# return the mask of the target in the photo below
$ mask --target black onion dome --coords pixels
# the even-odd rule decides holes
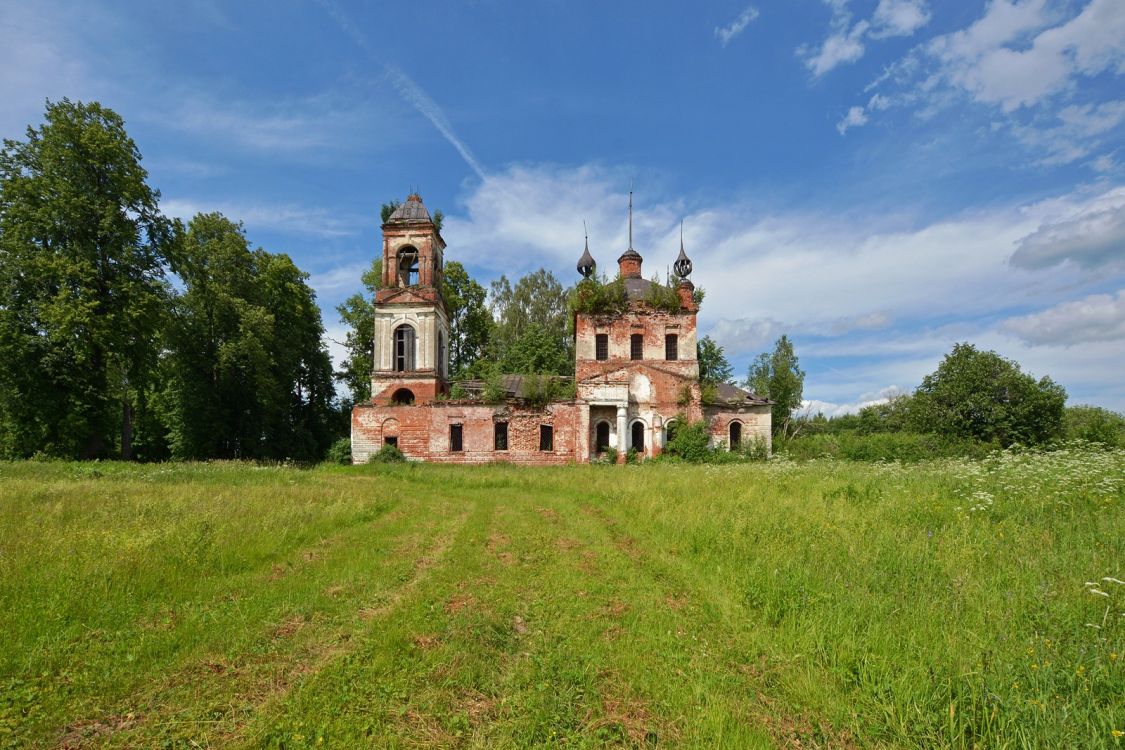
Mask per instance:
[[[577,271],[585,278],[590,278],[594,272],[596,267],[596,263],[589,250],[587,238],[584,251],[577,264]]]
[[[682,234],[681,237],[681,245],[679,254],[673,265],[674,270],[677,276],[683,279],[689,277],[692,271],[692,263],[686,254],[684,248]]]

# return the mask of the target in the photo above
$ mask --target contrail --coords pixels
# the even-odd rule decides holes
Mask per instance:
[[[448,119],[439,105],[412,79],[396,66],[381,62],[363,32],[356,26],[333,0],[316,0],[334,20],[340,28],[358,46],[383,67],[392,85],[401,97],[422,114],[457,151],[470,168],[483,180],[488,179],[482,166],[462,139],[458,137]]]

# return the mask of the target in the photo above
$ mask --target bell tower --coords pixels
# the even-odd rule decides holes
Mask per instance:
[[[444,390],[448,374],[449,329],[448,316],[441,290],[444,242],[420,196],[416,193],[408,196],[382,226],[383,242],[381,287],[376,294],[374,306],[374,358],[372,374],[372,402],[378,405],[408,405],[429,403]]]

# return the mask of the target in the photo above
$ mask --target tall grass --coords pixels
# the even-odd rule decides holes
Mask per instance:
[[[1115,747],[1125,721],[1125,451],[1075,450],[999,454],[988,459],[859,464],[827,459],[728,465],[575,466],[544,469],[399,465],[297,469],[240,465],[0,464],[0,746],[464,747],[653,745],[695,747]]]

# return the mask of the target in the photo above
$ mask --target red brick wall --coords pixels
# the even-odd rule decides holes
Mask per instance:
[[[397,433],[399,448],[411,459],[450,463],[484,463],[498,461],[526,464],[562,464],[574,461],[578,434],[578,408],[571,402],[552,403],[540,410],[509,404],[485,405],[471,403],[440,402],[421,406],[390,406],[358,405],[352,411],[353,460],[359,464],[382,446],[384,434]],[[497,421],[508,421],[508,451],[494,450],[494,426]],[[553,425],[554,451],[539,451],[540,424]],[[452,423],[462,424],[463,451],[455,453],[450,451],[450,427]]]

